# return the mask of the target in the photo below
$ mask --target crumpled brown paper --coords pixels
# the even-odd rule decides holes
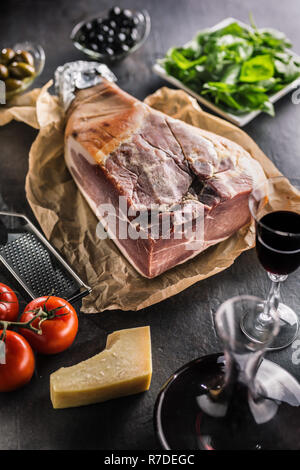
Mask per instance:
[[[63,145],[64,115],[56,97],[50,95],[47,90],[51,84],[51,81],[40,90],[34,90],[12,101],[9,107],[0,108],[0,126],[14,119],[25,122],[31,126],[40,129],[39,133],[31,148],[29,156],[29,169],[26,180],[26,192],[28,201],[47,238],[56,247],[82,279],[92,287],[93,291],[89,296],[83,299],[82,312],[93,313],[111,309],[138,310],[151,305],[178,293],[198,281],[213,275],[229,267],[242,252],[253,247],[255,242],[253,225],[243,228],[228,239],[210,248],[193,259],[172,269],[152,280],[144,278],[136,272],[111,240],[99,240],[96,235],[96,226],[98,221],[80,193],[65,165],[63,154]],[[226,121],[201,110],[196,101],[183,91],[169,89],[165,87],[156,92],[145,100],[149,105],[174,117],[228,138],[243,146],[254,158],[260,162],[268,177],[280,175],[279,171],[245,132]],[[286,181],[287,190],[292,191],[290,184]]]

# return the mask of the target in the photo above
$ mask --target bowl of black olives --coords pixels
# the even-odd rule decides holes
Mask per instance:
[[[135,52],[144,43],[148,36],[151,28],[151,23],[149,15],[145,9],[140,11],[129,9],[125,9],[115,6],[109,10],[89,18],[77,24],[73,29],[71,34],[71,38],[76,48],[80,50],[95,60],[103,60],[116,61],[124,58],[131,53]]]
[[[5,88],[6,100],[10,99],[16,95],[25,91],[42,72],[45,62],[45,54],[43,48],[39,45],[27,41],[25,42],[16,44],[11,47],[5,47],[0,50],[0,79],[4,84]]]

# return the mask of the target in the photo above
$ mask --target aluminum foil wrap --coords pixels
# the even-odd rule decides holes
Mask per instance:
[[[88,61],[83,61],[79,60],[79,61],[70,62],[58,67],[55,72],[55,86],[56,92],[62,102],[65,112],[75,97],[75,93],[76,89],[82,89],[91,87],[101,82],[103,78],[110,81],[117,81],[116,77],[110,69],[104,64],[98,62]]]

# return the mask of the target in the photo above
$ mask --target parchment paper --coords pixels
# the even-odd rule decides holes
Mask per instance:
[[[211,248],[189,261],[172,269],[152,280],[146,279],[139,275],[121,254],[112,240],[99,240],[96,235],[96,226],[98,221],[77,188],[64,163],[63,146],[64,115],[57,98],[48,93],[50,82],[40,90],[36,89],[16,99],[8,106],[0,108],[0,126],[14,119],[25,122],[30,126],[40,129],[39,133],[31,148],[29,156],[29,169],[26,179],[26,193],[28,201],[47,238],[56,247],[82,279],[93,288],[92,293],[83,300],[82,311],[86,313],[94,313],[111,309],[139,310],[180,292],[196,282],[213,275],[229,267],[242,252],[253,247],[255,242],[253,224],[243,228],[227,240]],[[164,86],[145,100],[151,106],[184,121],[228,138],[243,146],[256,159],[261,163],[268,178],[281,174],[250,137],[240,129],[224,120],[202,111],[196,101],[183,91],[169,89]],[[294,192],[287,180],[284,190]]]

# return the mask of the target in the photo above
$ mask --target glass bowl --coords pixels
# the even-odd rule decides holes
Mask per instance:
[[[7,101],[16,96],[24,92],[35,80],[42,72],[44,68],[45,60],[45,53],[43,48],[39,45],[33,43],[29,41],[19,43],[15,44],[12,48],[14,50],[25,50],[29,52],[33,56],[34,62],[35,74],[31,77],[24,78],[22,81],[23,85],[15,90],[10,91],[6,93],[6,99]]]
[[[135,43],[128,51],[120,53],[116,53],[112,56],[92,50],[86,47],[79,42],[79,37],[81,28],[88,22],[92,22],[97,19],[103,19],[108,18],[109,11],[103,11],[100,13],[87,18],[77,24],[72,30],[70,38],[76,48],[95,60],[101,61],[106,60],[111,61],[118,61],[123,59],[130,54],[136,51],[143,45],[147,38],[150,32],[151,26],[151,22],[150,17],[146,9],[138,10],[130,9],[134,16],[138,16],[141,20],[136,27],[137,31],[137,38]]]

